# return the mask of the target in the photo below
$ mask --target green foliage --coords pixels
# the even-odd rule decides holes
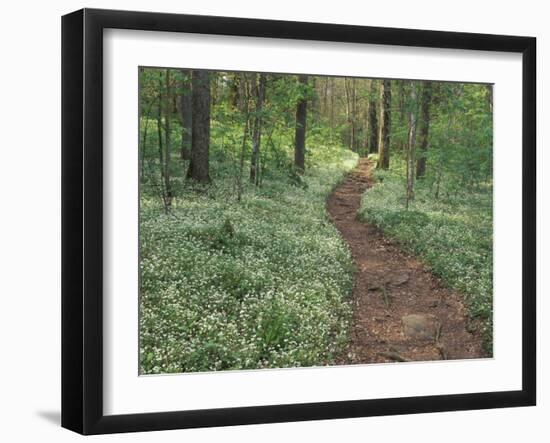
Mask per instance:
[[[377,171],[376,176],[379,182],[363,195],[360,216],[379,227],[387,234],[396,239],[403,248],[419,256],[447,285],[464,293],[471,316],[482,319],[486,344],[489,351],[492,347],[492,294],[493,259],[492,232],[492,193],[490,188],[485,188],[475,192],[466,192],[453,196],[435,199],[430,185],[422,181],[416,184],[415,197],[407,212],[404,205],[405,195],[401,170],[399,162],[391,171]]]
[[[141,269],[140,324],[140,371],[145,374],[323,365],[332,363],[345,347],[351,312],[349,297],[353,282],[352,262],[348,251],[325,213],[325,198],[332,188],[356,162],[356,156],[348,150],[334,146],[316,146],[311,152],[308,171],[300,178],[308,186],[288,186],[286,171],[273,169],[259,190],[247,184],[241,202],[228,198],[227,190],[233,187],[233,179],[223,162],[214,161],[212,170],[216,180],[199,192],[183,186],[174,200],[171,215],[162,213],[160,201],[153,196],[142,197],[140,215]]]
[[[300,84],[296,75],[266,74],[265,98],[259,111],[256,85],[258,77],[251,73],[211,72],[210,77],[210,105],[209,184],[196,183],[186,178],[189,162],[180,157],[183,124],[178,102],[188,76],[183,71],[147,68],[140,71],[140,371],[145,374],[321,365],[333,363],[346,344],[351,311],[348,297],[354,280],[350,254],[326,215],[325,200],[332,187],[356,164],[357,156],[344,145],[366,155],[368,134],[366,106],[379,106],[379,80],[311,77],[308,85]],[[472,316],[484,319],[489,344],[491,335],[492,299],[492,119],[486,86],[434,82],[428,150],[416,154],[427,159],[426,174],[415,186],[416,199],[405,212],[405,153],[408,132],[407,113],[419,110],[419,103],[410,100],[409,82],[392,81],[390,172],[375,171],[379,184],[365,195],[361,214],[398,239],[406,248],[420,255],[445,282],[467,294]],[[293,156],[297,102],[305,97],[308,101],[305,174],[295,169]],[[262,120],[257,186],[248,182],[255,124]],[[169,193],[172,209],[162,210]],[[370,154],[369,159],[376,161],[378,154]]]
[[[392,157],[389,171],[376,171],[374,175],[378,183],[364,195],[360,215],[382,229],[387,234],[397,239],[404,248],[421,257],[447,285],[464,293],[471,317],[482,319],[485,342],[488,352],[492,350],[492,266],[493,260],[492,209],[492,111],[488,99],[488,85],[433,82],[433,94],[430,104],[429,132],[427,152],[416,150],[416,158],[426,158],[426,174],[414,183],[414,199],[406,211],[406,163],[408,127],[407,112],[417,112],[419,128],[424,125],[415,103],[411,102],[408,83],[394,82],[397,93],[392,96],[393,103],[391,143]]]
[[[441,192],[453,195],[470,189],[477,193],[492,180],[492,114],[487,101],[487,86],[475,84],[445,83],[433,82],[433,95],[430,105],[429,140],[427,152],[416,151],[416,158],[425,157],[427,161],[426,177],[422,178],[433,186],[439,186]],[[409,85],[405,84],[401,89],[404,97],[394,94],[392,105],[400,111],[392,113],[392,130],[391,135],[393,155],[398,163],[407,148],[408,125],[407,113],[415,109],[419,118],[419,127],[425,124],[418,113],[418,109],[414,107],[408,94]]]

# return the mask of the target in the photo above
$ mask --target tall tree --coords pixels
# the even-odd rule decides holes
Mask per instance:
[[[210,132],[210,80],[208,71],[197,70],[192,71],[192,108],[193,112],[192,127],[192,139],[190,161],[187,177],[203,183],[210,181],[209,172],[209,154]]]
[[[243,176],[245,155],[249,130],[249,90],[247,77],[247,73],[240,73],[239,77],[235,76],[235,78],[238,82],[241,93],[240,99],[243,105],[243,110],[244,124],[240,155],[239,168],[237,179],[237,199],[240,203],[243,191]]]
[[[335,78],[331,76],[330,81],[330,139],[332,143],[334,133],[335,123]]]
[[[190,155],[192,132],[192,102],[191,79],[191,70],[180,69],[181,75],[179,108],[182,125],[181,142],[181,150],[180,155],[183,160],[189,160]]]
[[[233,110],[239,106],[240,98],[240,82],[238,73],[233,73],[228,75],[229,81],[229,101],[230,105]]]
[[[409,102],[409,98],[410,92],[406,86],[406,81],[402,80],[398,80],[393,83],[397,86],[397,96],[395,101],[397,106],[396,112],[398,112],[397,117],[397,126],[400,128],[408,128],[408,118],[407,105]],[[408,140],[403,137],[394,137],[394,146],[398,145],[398,148],[403,151],[406,156],[406,151],[408,148]],[[396,129],[394,128],[394,134]]]
[[[317,81],[317,77],[315,76],[311,78],[312,95],[311,93],[311,112],[313,119],[313,121],[316,125],[318,121],[320,113],[320,108],[319,95],[317,90],[319,86]]]
[[[379,151],[378,168],[383,169],[388,169],[390,160],[390,136],[391,114],[391,80],[383,80],[380,85],[380,106],[379,129],[379,136],[378,141]]]
[[[414,175],[416,138],[417,116],[417,105],[416,86],[416,82],[412,81],[410,83],[410,100],[408,124],[407,162],[407,168],[406,172],[407,177],[406,200],[406,209],[408,209],[410,201],[414,200]]]
[[[166,133],[166,127],[163,123],[164,106],[167,100],[163,100],[163,92],[164,88],[163,79],[163,71],[159,71],[158,86],[157,117],[156,115],[157,123],[158,155],[159,155],[160,184],[159,189],[165,212],[169,212],[171,205],[171,199],[166,184],[170,185],[170,180],[165,175],[167,171],[165,157],[165,144],[166,138],[163,142],[163,126]]]
[[[301,96],[297,103],[296,114],[295,146],[295,159],[294,164],[298,171],[303,172],[305,171],[305,146],[306,132],[307,110],[307,93],[308,75],[299,75],[298,80],[302,88],[301,92]]]
[[[328,114],[327,109],[328,111],[328,98],[329,84],[330,78],[328,77],[324,77],[323,85],[323,92],[322,109],[322,113],[325,118]]]
[[[423,84],[421,99],[421,115],[419,139],[419,145],[420,155],[418,156],[416,168],[416,177],[420,178],[425,175],[426,167],[426,156],[428,148],[429,138],[430,117],[430,113],[432,93],[432,82],[426,80]]]
[[[346,116],[348,125],[349,133],[349,146],[350,150],[356,152],[358,147],[357,138],[357,104],[356,81],[355,77],[351,79],[344,78],[344,84],[346,99]]]
[[[371,80],[370,86],[368,106],[368,120],[367,143],[367,152],[370,154],[378,152],[378,130],[377,107],[376,93],[377,81],[375,80]]]
[[[166,89],[166,95],[164,119],[165,125],[165,142],[164,146],[165,150],[164,159],[164,176],[166,196],[166,209],[170,211],[173,195],[171,181],[171,172],[170,168],[171,160],[171,124],[173,100],[171,80],[171,73],[170,69],[166,69],[165,75]]]
[[[260,153],[262,124],[262,113],[265,96],[266,82],[266,74],[263,73],[259,75],[259,80],[258,82],[255,74],[253,80],[253,85],[255,97],[255,112],[253,128],[251,165],[250,170],[250,181],[257,186],[259,185],[260,167]]]
[[[139,117],[140,127],[143,127],[140,149],[140,171],[139,175],[141,184],[145,182],[145,162],[146,150],[148,139],[148,130],[151,116],[150,114],[155,101],[155,97],[149,97],[149,94],[145,92],[148,83],[145,68],[141,67],[139,72],[140,90],[140,94]]]

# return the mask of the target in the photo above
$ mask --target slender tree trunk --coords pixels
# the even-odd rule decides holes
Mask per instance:
[[[140,139],[139,150],[139,183],[143,183],[144,181],[145,150],[145,145],[147,138],[147,130],[149,119],[147,118],[145,123],[143,140]],[[140,136],[141,138],[141,133],[142,123],[144,115],[144,103],[145,99],[142,94],[143,88],[143,83],[142,75],[143,69],[140,66],[138,80],[139,78],[139,99],[138,110],[139,116],[138,116]]]
[[[166,88],[165,119],[165,137],[164,174],[166,197],[165,204],[168,212],[171,208],[173,193],[171,183],[170,167],[171,157],[171,126],[172,108],[173,102],[171,82],[170,69],[166,69],[165,79],[166,83]]]
[[[351,133],[352,137],[351,144],[351,150],[354,152],[358,152],[358,136],[357,131],[358,133],[357,122],[357,97],[356,84],[356,80],[354,77],[351,82],[351,89],[352,107],[351,118],[352,116],[351,123]]]
[[[349,136],[348,143],[349,141],[349,149],[355,152],[356,143],[355,139],[356,135],[355,120],[354,98],[355,92],[355,79],[348,80],[348,78],[344,78],[344,84],[346,100],[346,118],[348,126]]]
[[[435,200],[439,199],[440,192],[440,188],[443,176],[443,153],[439,152],[438,164],[437,168],[436,177],[436,181]],[[451,143],[451,132],[454,122],[454,115],[452,109],[449,115],[448,120],[445,139]]]
[[[325,77],[324,79],[323,104],[323,114],[324,118],[327,118],[328,114],[328,99],[329,81],[329,77]]]
[[[316,77],[312,77],[312,89],[313,93],[311,99],[311,109],[313,120],[315,124],[318,122],[320,113],[319,100],[319,96],[317,90],[317,86],[318,86],[317,82]]]
[[[191,79],[191,70],[181,70],[182,78],[180,86],[180,95],[179,106],[182,125],[181,144],[181,151],[180,155],[182,160],[189,160],[190,155],[192,132],[192,102]]]
[[[239,74],[235,73],[230,76],[229,89],[229,101],[232,109],[236,109],[239,105],[240,97],[240,89]]]
[[[300,99],[297,104],[296,117],[295,144],[295,159],[294,164],[298,171],[303,173],[305,170],[305,146],[306,132],[307,110],[307,98],[304,91]],[[299,75],[299,83],[305,88],[308,83],[308,75]]]
[[[397,81],[397,104],[399,111],[399,127],[403,127],[408,124],[407,121],[407,114],[406,110],[407,96],[406,98],[407,92],[405,86],[405,81]],[[399,148],[404,152],[408,149],[407,141],[400,138],[400,144]]]
[[[193,111],[192,132],[192,144],[189,168],[187,177],[205,183],[210,181],[209,172],[209,152],[210,130],[210,86],[209,73],[205,71],[194,70],[192,74],[192,107]]]
[[[370,90],[369,94],[368,115],[369,122],[368,125],[368,153],[372,154],[379,152],[378,143],[378,136],[379,138],[378,129],[377,109],[376,90],[376,80],[371,80]]]
[[[390,109],[391,103],[391,84],[390,80],[382,80],[380,88],[380,115],[379,136],[378,140],[379,150],[378,168],[383,169],[388,169],[390,161],[390,135],[391,113]]]
[[[246,74],[243,73],[241,78],[239,84],[243,93],[241,99],[243,102],[244,125],[240,156],[239,169],[239,174],[237,178],[237,201],[241,201],[243,190],[242,182],[243,178],[244,162],[246,151],[246,146],[249,129],[249,112],[248,103],[249,99],[248,86],[248,82],[246,78]]]
[[[246,105],[247,109],[249,105],[247,100],[250,98],[247,95],[246,88],[248,88],[247,84],[243,82],[249,83],[247,79],[242,77],[236,77],[238,78],[238,82],[237,86],[238,90],[238,102],[239,110],[244,113]]]
[[[144,182],[145,170],[145,156],[147,140],[148,135],[148,131],[150,116],[151,109],[154,102],[155,101],[151,100],[144,115],[140,115],[140,122],[145,118],[144,130],[143,137],[141,144],[141,148],[140,155],[141,153],[140,164],[140,182]],[[140,113],[142,108],[140,105]]]
[[[425,175],[426,167],[426,156],[428,148],[430,119],[430,109],[432,93],[432,82],[428,81],[423,84],[421,100],[421,113],[420,139],[419,143],[420,155],[417,160],[416,171],[416,177],[420,178]]]
[[[145,123],[144,132],[142,141],[141,145],[140,160],[140,183],[144,183],[145,157],[145,150],[147,139],[147,132],[149,123],[148,118]]]
[[[168,212],[167,195],[165,187],[165,167],[163,141],[162,127],[163,101],[163,96],[162,92],[163,86],[162,77],[162,73],[160,73],[159,78],[159,93],[158,97],[157,120],[158,151],[159,155],[159,167],[161,179],[160,182],[160,196],[162,200],[165,212]]]
[[[410,84],[410,101],[409,122],[408,135],[407,158],[407,179],[406,202],[406,208],[408,211],[409,204],[414,198],[415,156],[416,134],[417,119],[416,112],[417,105],[416,90],[416,84],[413,80]]]
[[[250,181],[257,186],[259,185],[260,152],[261,143],[262,121],[262,117],[263,103],[265,98],[266,78],[266,74],[259,74],[259,82],[256,81],[256,76],[254,76],[253,82],[256,104],[253,131],[253,146],[251,160],[250,177]]]
[[[363,126],[363,150],[366,157],[369,153],[369,135],[370,131],[369,112],[369,100],[367,100],[366,106],[364,111]]]
[[[330,80],[330,139],[332,143],[334,133],[335,121],[335,79],[332,77]]]

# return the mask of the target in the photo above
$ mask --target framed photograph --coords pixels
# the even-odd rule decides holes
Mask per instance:
[[[83,9],[62,18],[62,426],[83,434],[94,434],[536,405],[536,324],[535,38],[157,13]]]

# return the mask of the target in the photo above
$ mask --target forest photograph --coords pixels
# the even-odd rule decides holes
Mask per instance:
[[[238,370],[248,370],[491,358],[493,350],[493,96],[492,84],[256,72],[213,71],[188,68],[139,67],[139,311],[139,375]]]

